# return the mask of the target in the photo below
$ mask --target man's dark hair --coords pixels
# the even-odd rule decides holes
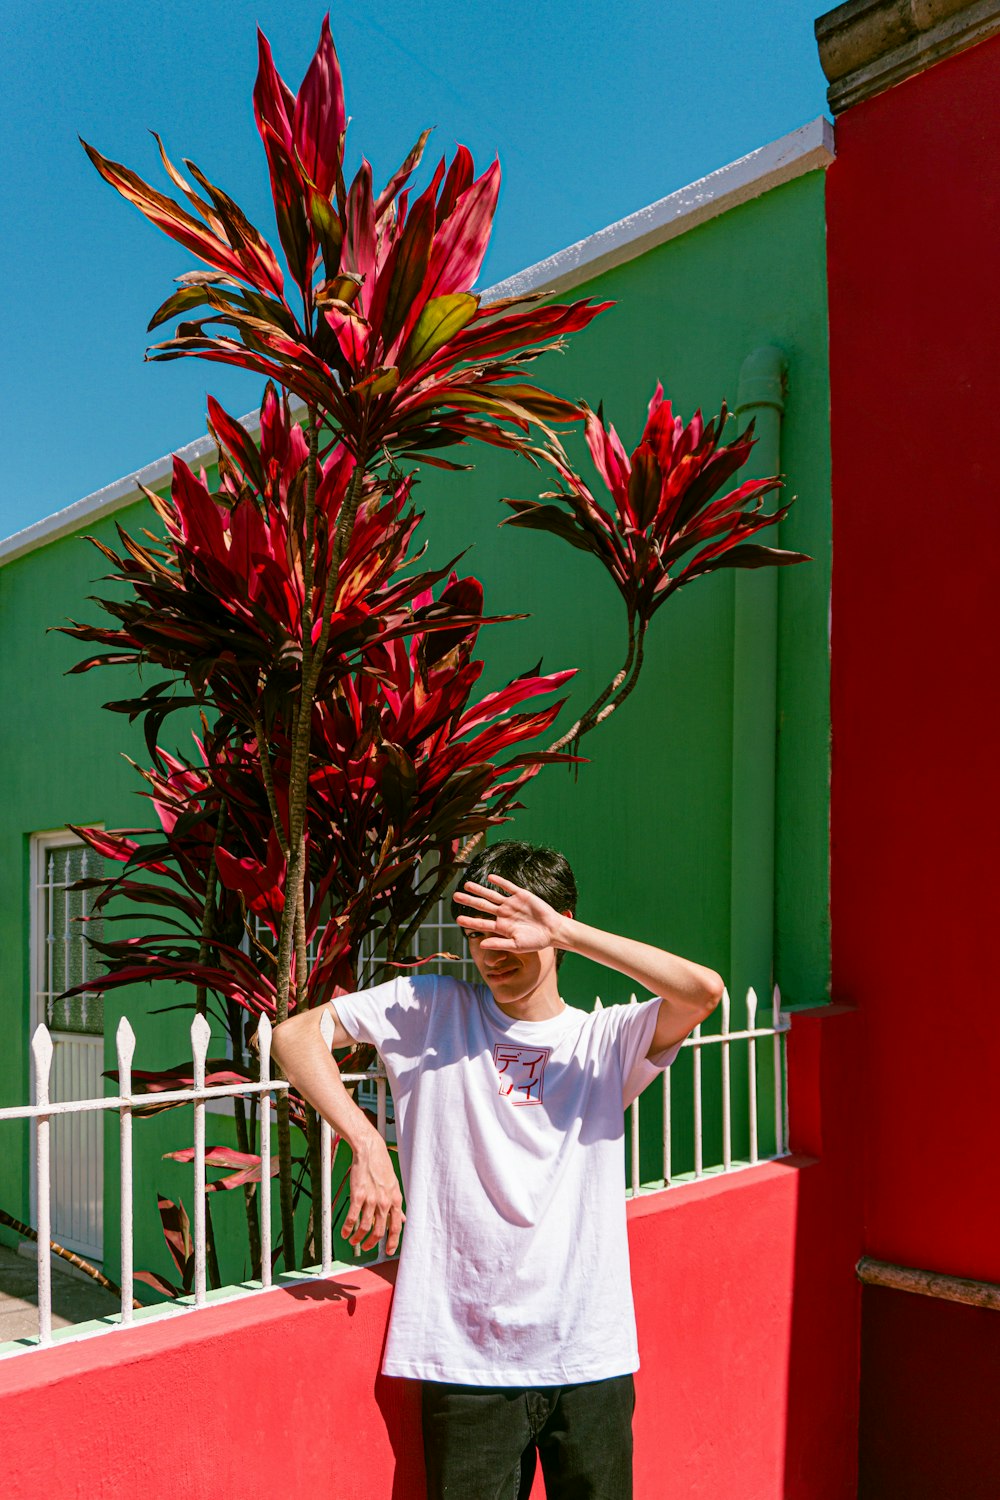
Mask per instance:
[[[461,889],[468,880],[490,888],[489,874],[496,874],[520,886],[543,899],[558,912],[568,911],[575,912],[578,898],[577,887],[571,867],[563,854],[550,848],[513,840],[503,840],[481,849],[460,874],[457,887]],[[451,900],[453,917],[480,914]],[[565,955],[563,951],[559,951],[556,958],[557,968]]]

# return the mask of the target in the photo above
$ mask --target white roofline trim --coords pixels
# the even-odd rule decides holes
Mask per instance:
[[[566,292],[734,207],[810,171],[826,168],[835,159],[833,123],[821,115],[790,133],[750,153],[491,287],[486,296],[496,299],[535,290],[553,294]]]
[[[138,500],[141,494],[140,485],[154,490],[170,478],[175,454],[190,466],[211,466],[217,459],[217,448],[208,434],[156,460],[137,472],[124,477],[0,541],[0,567],[38,546],[78,532],[82,526],[92,524]],[[248,431],[256,432],[259,426],[259,412],[253,412],[239,420]]]
[[[833,122],[821,115],[806,124],[487,289],[481,294],[487,302],[536,290],[551,294],[563,293],[731,209],[807,172],[828,167],[835,157]],[[40,545],[71,534],[135,502],[141,494],[140,485],[154,489],[170,477],[174,454],[169,454],[0,541],[0,567]],[[214,443],[207,435],[175,451],[189,465],[212,465],[218,455]],[[255,432],[260,424],[258,411],[240,419],[246,430]]]

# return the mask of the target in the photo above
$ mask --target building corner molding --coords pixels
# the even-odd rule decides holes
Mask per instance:
[[[827,101],[834,116],[1000,31],[1000,0],[892,0],[849,0],[816,18],[814,26],[821,66],[829,82]]]

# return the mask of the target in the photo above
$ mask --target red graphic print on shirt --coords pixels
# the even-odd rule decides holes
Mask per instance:
[[[523,1046],[506,1043],[499,1043],[494,1046],[493,1057],[498,1076],[500,1096],[509,1098],[515,1106],[540,1104],[542,1100],[544,1071],[551,1049]]]

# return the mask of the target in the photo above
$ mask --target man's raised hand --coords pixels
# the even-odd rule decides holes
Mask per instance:
[[[469,880],[454,896],[455,902],[474,908],[477,915],[461,915],[456,920],[470,938],[478,938],[484,950],[518,953],[535,952],[550,946],[559,946],[566,919],[542,898],[500,876],[490,874],[491,888]]]

